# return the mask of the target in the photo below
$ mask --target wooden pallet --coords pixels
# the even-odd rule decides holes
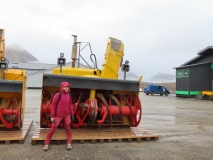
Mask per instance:
[[[108,142],[117,142],[128,141],[126,142],[136,141],[140,142],[142,140],[148,140],[146,141],[153,140],[157,140],[159,139],[159,135],[152,132],[141,127],[134,127],[130,128],[123,128],[103,129],[92,129],[84,128],[76,129],[72,129],[73,139],[73,143],[77,142],[80,143],[90,142],[92,143],[101,142],[99,143]],[[33,144],[39,143],[44,143],[45,138],[49,129],[45,129],[38,127],[37,127],[33,135],[31,142]],[[57,129],[57,130],[53,136],[52,139],[51,143],[55,143],[59,144],[63,142],[66,143],[66,137],[65,130],[63,129]]]
[[[31,126],[33,122],[32,120],[25,120],[23,124],[23,127],[21,129],[11,130],[4,131],[0,131],[0,140],[1,144],[2,142],[6,144],[10,144],[14,142],[19,142],[17,143],[23,144],[29,132]]]

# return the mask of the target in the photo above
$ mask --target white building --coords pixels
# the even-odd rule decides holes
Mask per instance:
[[[52,73],[52,69],[58,67],[58,65],[57,64],[53,64],[37,63],[18,63],[10,62],[9,64],[9,68],[13,68],[22,69],[27,71],[28,78],[27,83],[27,88],[42,88],[42,80],[43,72],[46,73]],[[80,64],[80,67],[83,68],[87,68],[87,66]],[[70,62],[65,65],[67,66],[71,66],[71,64]]]

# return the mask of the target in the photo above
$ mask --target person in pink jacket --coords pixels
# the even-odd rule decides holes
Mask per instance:
[[[62,82],[60,88],[60,92],[55,94],[52,102],[51,115],[52,126],[48,133],[47,134],[45,141],[45,145],[43,149],[45,151],[47,151],[52,137],[57,128],[63,118],[64,120],[65,127],[67,139],[67,149],[69,150],[73,147],[71,146],[72,140],[72,134],[70,126],[71,120],[71,118],[73,122],[74,118],[74,112],[71,103],[72,103],[72,99],[70,96],[70,84],[66,82]]]

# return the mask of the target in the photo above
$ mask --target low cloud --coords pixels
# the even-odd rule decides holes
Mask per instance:
[[[78,34],[78,40],[90,42],[93,50],[97,57],[99,68],[103,62],[107,41],[109,36],[122,40],[125,45],[125,59],[130,60],[131,70],[138,75],[143,75],[144,79],[148,79],[158,73],[164,73],[174,75],[175,71],[173,68],[182,64],[195,56],[199,50],[213,44],[213,34],[212,30],[213,26],[213,14],[212,9],[213,1],[207,0],[198,1],[168,0],[155,0],[147,1],[143,0],[127,1],[120,0],[114,1],[99,1],[95,0],[87,1],[72,1],[66,0],[62,1],[50,0],[43,1],[39,0],[35,1],[20,0],[18,1],[7,1],[1,2],[1,12],[5,14],[0,17],[1,27],[5,29],[6,33],[6,44],[11,44],[16,43],[31,53],[42,62],[51,63],[56,63],[57,58],[62,51],[69,62],[71,55],[71,47],[73,40],[71,34]],[[83,54],[89,62],[89,50],[85,49]]]

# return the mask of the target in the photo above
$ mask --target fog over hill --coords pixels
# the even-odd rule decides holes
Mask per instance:
[[[173,75],[167,74],[159,73],[155,75],[150,79],[152,82],[175,82],[176,77]]]
[[[139,78],[140,77],[133,72],[131,71],[129,72],[127,72],[126,75],[126,80],[138,80]],[[124,72],[120,71],[119,70],[119,75],[118,79],[124,79]]]
[[[7,59],[11,62],[27,63],[36,63],[38,62],[39,64],[39,60],[36,58],[26,50],[15,44],[11,44],[13,45],[7,46],[6,45],[5,54],[6,59]]]
[[[155,75],[150,79],[149,80],[146,78],[145,82],[160,83],[164,83],[175,82],[176,78],[174,75],[159,73]],[[126,80],[138,80],[140,76],[141,75],[137,75],[132,71],[128,72],[126,74]],[[124,79],[124,72],[120,71],[119,72],[119,79]],[[144,76],[142,79],[143,83],[144,82],[144,78],[143,80]]]
[[[11,44],[13,45],[6,46],[5,55],[5,56],[10,62],[27,63],[40,63],[39,60],[26,50],[15,44]],[[155,75],[150,79],[145,77],[146,78],[146,82],[157,83],[161,82],[159,83],[175,82],[176,77],[174,75],[159,73]],[[126,80],[138,80],[140,76],[135,74],[134,71],[131,71],[126,73]],[[122,72],[119,68],[119,79],[124,79],[124,72]],[[83,65],[80,66],[84,68],[88,66]],[[144,77],[143,77],[142,82],[144,82]],[[143,76],[143,74],[141,75]]]

